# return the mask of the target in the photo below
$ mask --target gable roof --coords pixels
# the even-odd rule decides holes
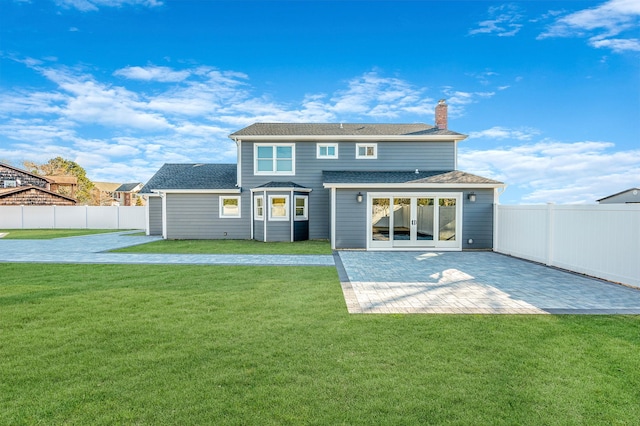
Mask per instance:
[[[101,191],[108,192],[115,192],[121,185],[120,183],[104,182],[93,182],[95,188],[96,188]]]
[[[323,181],[326,187],[332,184],[437,184],[443,185],[450,184],[478,185],[491,186],[497,187],[505,185],[501,182],[461,171],[417,171],[375,171],[323,171]]]
[[[272,136],[277,137],[295,137],[304,139],[318,137],[328,137],[346,139],[356,139],[360,137],[371,138],[376,137],[381,139],[399,137],[418,138],[428,136],[453,136],[457,139],[465,139],[466,135],[422,123],[404,124],[373,124],[351,123],[255,123],[251,125],[233,133],[229,137],[233,139],[245,137],[249,139]]]
[[[177,164],[166,163],[162,166],[143,187],[139,193],[150,193],[154,190],[197,190],[220,189],[237,189],[236,185],[237,181],[237,164],[203,164],[199,163]]]
[[[626,190],[625,190],[605,197],[600,199],[596,200],[598,202],[622,195],[627,193],[635,191],[640,192],[640,188],[631,188]]]
[[[139,185],[143,185],[139,182],[136,182],[132,183],[126,183],[122,184],[114,191],[118,192],[129,192],[135,190],[135,188]]]
[[[24,174],[43,180],[43,181],[51,183],[52,181],[50,178],[32,173],[23,169],[16,167],[10,165],[2,162],[0,162],[0,167],[3,167],[8,168],[21,173]]]
[[[34,190],[40,192],[48,194],[55,197],[65,199],[77,204],[77,200],[71,197],[64,195],[39,187],[31,185],[24,186],[7,188],[0,188],[0,199],[5,197],[22,192]]]

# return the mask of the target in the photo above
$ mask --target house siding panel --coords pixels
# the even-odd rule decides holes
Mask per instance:
[[[154,197],[149,197],[148,203],[149,215],[149,235],[162,235],[162,201],[161,197]]]
[[[377,142],[378,152],[377,159],[356,159],[356,142],[338,142],[338,159],[316,159],[316,142],[295,142],[295,175],[254,175],[254,142],[244,141],[241,144],[243,200],[243,205],[250,202],[249,190],[270,181],[290,181],[313,190],[309,195],[309,239],[329,239],[330,218],[329,211],[330,191],[322,186],[322,171],[329,170],[375,171],[422,170],[453,170],[455,166],[455,142]],[[272,239],[268,230],[268,239]]]
[[[243,199],[241,206],[241,218],[219,218],[219,198],[221,194],[178,194],[168,193],[166,199],[167,239],[250,239],[249,214],[249,203]]]

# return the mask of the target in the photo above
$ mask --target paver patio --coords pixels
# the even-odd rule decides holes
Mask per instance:
[[[340,251],[337,264],[349,312],[354,313],[442,313],[471,314],[475,313],[546,314],[550,313],[585,314],[640,314],[640,290],[552,268],[515,258],[491,252],[382,252]]]

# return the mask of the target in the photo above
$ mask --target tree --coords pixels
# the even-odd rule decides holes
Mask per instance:
[[[79,203],[89,203],[93,200],[91,194],[94,184],[87,178],[85,169],[73,161],[67,160],[59,156],[49,160],[47,163],[39,165],[30,161],[25,161],[23,164],[26,170],[32,173],[44,176],[73,176],[77,178],[78,184],[77,190],[75,196]]]

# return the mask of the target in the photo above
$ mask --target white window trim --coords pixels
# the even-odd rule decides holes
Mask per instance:
[[[319,159],[338,159],[339,157],[338,147],[338,143],[317,143],[316,146],[316,158]],[[331,155],[321,155],[320,151],[321,147],[327,147],[325,148],[333,147],[335,150],[335,154]]]
[[[297,196],[294,196],[294,220],[299,221],[304,221],[308,220],[308,196],[299,195],[295,195]],[[296,212],[297,208],[297,200],[299,199],[303,199],[304,201],[304,215],[302,216],[297,216]]]
[[[3,183],[4,188],[13,188],[17,187],[17,180],[4,180],[4,185]]]
[[[356,143],[356,150],[355,154],[356,154],[355,158],[358,159],[377,159],[378,155],[377,143]],[[362,147],[373,147],[374,153],[372,156],[362,155],[359,154],[359,149]]]
[[[239,196],[220,196],[219,199],[219,217],[222,218],[241,218],[241,197]],[[226,214],[226,215],[222,212],[224,212],[223,206],[224,208],[224,200],[227,199],[234,199],[238,201],[238,214],[234,215],[230,215]]]
[[[289,195],[268,195],[268,221],[290,221],[290,207],[289,203],[290,203]],[[284,208],[285,212],[285,216],[272,216],[272,200],[275,198],[285,198],[285,204]]]
[[[254,175],[295,175],[296,154],[295,145],[294,143],[254,143]],[[277,151],[277,147],[292,147],[292,170],[290,171],[280,172],[275,170],[277,163],[277,157],[272,158],[274,170],[270,171],[258,171],[258,155],[257,155],[259,147],[264,147],[266,146],[274,148],[274,156]]]
[[[260,195],[258,196],[254,196],[254,216],[255,220],[263,221],[264,219],[264,211],[265,209],[264,196]],[[262,215],[258,214],[258,201],[259,199],[262,203]]]

